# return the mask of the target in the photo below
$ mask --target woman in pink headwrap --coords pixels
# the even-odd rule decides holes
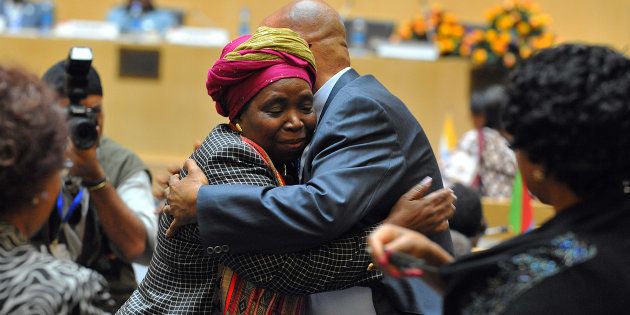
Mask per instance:
[[[277,186],[292,183],[297,176],[297,161],[312,136],[316,122],[313,106],[312,85],[315,79],[315,62],[306,42],[291,30],[261,27],[255,34],[238,38],[225,47],[219,59],[209,71],[206,86],[209,94],[216,103],[217,113],[229,118],[229,123],[215,127],[192,157],[204,172],[210,184],[247,184],[265,186]],[[172,239],[164,236],[172,221],[172,217],[163,214],[160,218],[157,246],[147,275],[130,299],[120,310],[119,314],[200,313],[244,314],[302,314],[304,295],[343,288],[354,285],[369,272],[366,267],[371,260],[365,249],[367,232],[360,232],[307,251],[280,255],[267,255],[259,254],[231,256],[227,245],[206,249],[201,246],[197,225],[186,225]]]
[[[206,85],[208,93],[216,103],[216,109],[219,114],[229,118],[231,127],[241,133],[245,141],[253,144],[266,159],[273,171],[280,171],[286,176],[291,171],[296,171],[293,164],[309,141],[316,123],[316,118],[313,108],[312,84],[315,80],[315,59],[304,40],[288,29],[276,29],[263,27],[251,37],[241,37],[228,44],[224,49],[220,58],[209,71]]]

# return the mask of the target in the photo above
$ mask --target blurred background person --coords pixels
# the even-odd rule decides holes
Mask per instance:
[[[481,199],[479,193],[473,189],[467,186],[458,183],[452,186],[453,192],[457,198],[454,203],[456,210],[454,215],[449,221],[449,225],[454,248],[454,255],[457,257],[470,253],[473,248],[477,246],[479,239],[483,235],[486,228],[486,223],[483,215]]]
[[[48,219],[61,186],[61,173],[68,134],[64,114],[55,106],[53,93],[34,76],[17,69],[0,66],[0,153],[0,314],[100,314],[113,303],[107,290],[107,284],[104,278],[95,272],[69,261],[60,260],[39,251],[28,241]]]
[[[35,1],[23,0],[0,0],[0,19],[3,19],[6,26],[9,31],[18,31],[24,28],[35,28],[40,29],[47,28],[51,28],[54,22],[54,3],[50,0]]]
[[[117,307],[126,301],[137,285],[131,263],[149,264],[155,244],[157,225],[150,173],[145,165],[136,154],[103,135],[104,116],[103,111],[103,91],[99,75],[94,68],[90,67],[87,77],[87,97],[81,100],[81,104],[96,114],[98,137],[97,144],[84,150],[76,147],[72,142],[66,154],[73,166],[64,181],[62,198],[57,201],[56,208],[38,238],[42,243],[46,244],[53,255],[71,259],[82,265],[100,272],[107,279]],[[65,60],[54,64],[42,77],[58,94],[62,106],[67,107],[69,103],[66,81],[68,75],[65,68]]]
[[[152,0],[128,0],[126,4],[117,6],[111,9],[107,14],[106,20],[114,23],[118,25],[123,33],[143,31],[144,32],[153,32],[164,33],[169,29],[182,25],[182,12],[174,9],[160,8],[154,5]]]
[[[471,97],[471,113],[474,129],[468,131],[461,137],[456,151],[445,164],[444,177],[448,183],[460,183],[474,188],[479,191],[482,196],[493,197],[510,197],[516,169],[516,161],[514,153],[509,147],[508,142],[502,134],[503,127],[500,114],[507,101],[507,95],[503,86],[495,85],[484,90],[474,91]]]
[[[556,215],[539,228],[483,252],[455,261],[449,254],[420,234],[395,226],[384,226],[369,238],[376,261],[388,266],[388,253],[400,251],[422,258],[429,264],[441,267],[437,273],[425,273],[424,278],[446,294],[444,302],[445,313],[505,314],[622,314],[630,308],[630,244],[626,241],[630,236],[630,106],[630,59],[606,47],[575,44],[566,44],[551,49],[543,50],[524,62],[511,73],[508,87],[509,101],[505,114],[507,131],[512,135],[520,171],[531,192],[542,201],[553,206]]]

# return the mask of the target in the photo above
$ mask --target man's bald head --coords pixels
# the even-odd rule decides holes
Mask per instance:
[[[262,24],[271,27],[282,27],[289,28],[295,31],[307,41],[315,56],[318,70],[315,89],[319,89],[319,87],[339,71],[346,67],[350,66],[350,62],[346,40],[346,35],[344,26],[340,17],[336,10],[326,3],[318,0],[298,0],[292,2],[273,13],[265,19]]]
[[[321,40],[330,37],[341,37],[345,39],[345,30],[339,14],[333,8],[323,1],[311,0],[298,0],[290,3],[272,14],[263,21],[264,25],[275,27],[287,27],[299,33],[308,42]]]

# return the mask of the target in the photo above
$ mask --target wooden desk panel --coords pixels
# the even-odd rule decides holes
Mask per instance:
[[[489,228],[498,227],[507,227],[509,224],[508,220],[510,204],[510,199],[501,199],[483,198],[482,201],[483,214]],[[553,208],[551,206],[537,202],[532,202],[532,207],[534,222],[535,226],[539,226],[551,218],[554,214]],[[510,231],[501,233],[483,236],[480,242],[478,250],[481,249],[490,247],[515,235]]]
[[[510,199],[501,199],[483,198],[482,202],[483,212],[489,227],[505,225],[508,225],[508,217],[510,205]],[[546,221],[554,215],[553,209],[551,206],[538,202],[532,201],[532,207],[534,223],[538,226]]]

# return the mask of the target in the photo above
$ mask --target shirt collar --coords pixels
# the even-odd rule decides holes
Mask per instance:
[[[313,105],[315,113],[316,113],[318,122],[326,102],[331,93],[333,88],[341,76],[351,69],[351,67],[346,67],[338,72],[332,77],[328,80],[322,86],[314,95]]]

